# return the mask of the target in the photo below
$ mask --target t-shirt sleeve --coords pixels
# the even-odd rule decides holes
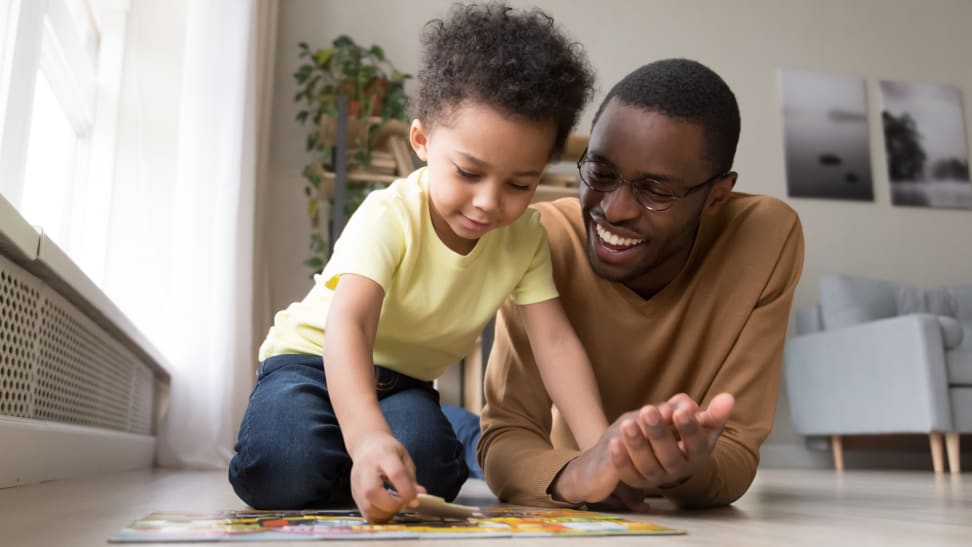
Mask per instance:
[[[518,305],[526,305],[553,299],[559,296],[553,279],[550,252],[545,230],[541,226],[539,212],[529,208],[528,213],[529,217],[525,220],[524,230],[530,235],[523,238],[524,244],[530,253],[530,261],[527,270],[514,289],[511,295],[511,300]]]
[[[368,195],[349,220],[335,245],[333,254],[319,279],[329,289],[335,289],[340,276],[349,273],[362,276],[377,282],[387,294],[392,277],[402,258],[405,244],[406,216],[403,210],[404,204],[393,195],[380,191]]]

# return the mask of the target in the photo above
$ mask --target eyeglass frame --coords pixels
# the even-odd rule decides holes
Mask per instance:
[[[586,187],[593,191],[605,194],[612,193],[625,183],[631,186],[632,194],[639,205],[652,212],[661,212],[669,210],[677,201],[729,175],[728,171],[716,175],[700,183],[691,186],[680,194],[668,194],[672,199],[663,208],[651,207],[642,202],[641,194],[638,192],[636,182],[650,181],[665,187],[665,183],[651,178],[643,178],[636,181],[627,180],[621,174],[619,169],[610,162],[588,158],[589,151],[586,147],[576,163],[579,179]],[[584,162],[602,164],[610,167],[614,172],[615,176],[613,186],[606,190],[595,188],[584,178],[581,166]]]

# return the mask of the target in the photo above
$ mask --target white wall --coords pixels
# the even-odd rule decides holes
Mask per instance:
[[[795,307],[815,301],[819,276],[831,272],[846,272],[916,283],[939,284],[972,283],[969,237],[972,232],[972,212],[891,206],[880,122],[879,79],[957,85],[965,94],[967,129],[972,119],[972,66],[967,59],[972,47],[972,3],[964,0],[820,0],[650,1],[574,2],[541,0],[512,3],[519,6],[537,5],[549,13],[585,46],[598,75],[598,92],[577,129],[587,132],[594,109],[611,85],[637,66],[660,58],[686,57],[698,60],[721,74],[737,94],[742,116],[742,134],[735,166],[740,175],[737,190],[772,195],[790,202],[803,219],[807,248],[803,279],[797,291]],[[418,34],[424,22],[445,12],[451,0],[361,0],[355,1],[287,0],[281,3],[278,36],[271,161],[277,190],[267,205],[276,221],[270,237],[272,252],[272,303],[277,309],[302,296],[308,288],[307,270],[303,266],[307,236],[300,170],[306,159],[303,152],[304,130],[293,120],[298,109],[291,101],[296,89],[292,75],[297,66],[297,42],[306,41],[313,47],[326,47],[335,36],[345,32],[363,44],[379,43],[400,69],[415,73],[419,60]],[[858,75],[867,79],[875,201],[867,203],[787,198],[777,71],[780,67]],[[770,444],[797,445],[783,406]]]

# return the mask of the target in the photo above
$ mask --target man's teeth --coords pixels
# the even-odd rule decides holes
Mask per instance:
[[[618,236],[608,231],[601,226],[596,224],[596,230],[599,237],[606,242],[614,246],[627,247],[636,245],[644,242],[644,239],[631,239]]]

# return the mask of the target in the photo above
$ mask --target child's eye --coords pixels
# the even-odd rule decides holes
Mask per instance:
[[[532,188],[531,187],[530,185],[524,185],[511,182],[508,182],[509,186],[518,191],[528,191]]]
[[[458,175],[462,178],[469,180],[478,180],[481,176],[481,175],[467,171],[456,165],[456,171]]]

